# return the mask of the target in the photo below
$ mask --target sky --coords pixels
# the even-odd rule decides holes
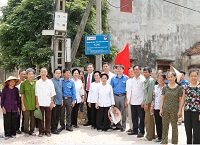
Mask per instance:
[[[8,0],[0,0],[0,7],[6,5]],[[0,10],[0,12],[0,17],[2,14]]]
[[[0,6],[5,5],[6,5],[8,0],[0,0]]]

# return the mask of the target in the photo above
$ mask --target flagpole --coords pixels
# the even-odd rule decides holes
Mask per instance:
[[[101,0],[96,0],[96,34],[101,34],[102,29],[101,18]],[[96,55],[96,62],[95,60],[96,64],[96,70],[97,70],[101,71],[102,69],[102,55]]]

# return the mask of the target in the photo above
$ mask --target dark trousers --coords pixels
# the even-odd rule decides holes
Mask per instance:
[[[88,105],[87,98],[89,97],[86,98],[87,114],[88,122],[91,123],[92,122],[91,113],[91,109]],[[89,91],[86,91],[88,97]]]
[[[24,132],[27,133],[33,133],[34,132],[35,124],[34,110],[26,110],[23,112],[24,116]],[[30,129],[29,131],[29,127],[30,125]]]
[[[55,105],[57,106],[53,107],[52,111],[51,120],[51,131],[53,131],[57,130],[59,119],[60,121],[61,109],[61,105]]]
[[[63,106],[65,105],[61,106],[61,110],[60,121],[60,126],[63,128],[65,128],[65,106]]]
[[[96,119],[97,115],[97,109],[95,107],[95,103],[91,103],[91,117],[92,123],[92,127],[96,128],[96,123],[97,117]]]
[[[65,113],[66,111],[66,128],[69,128],[71,125],[71,120],[72,106],[71,107],[72,102],[72,98],[70,97],[66,99],[64,99],[63,104],[65,108],[64,109]],[[64,120],[63,123],[64,125]]]
[[[17,112],[6,112],[6,114],[3,114],[4,122],[4,128],[5,136],[9,136],[14,135],[15,137],[16,133],[17,119]]]
[[[99,109],[97,109],[97,121],[96,119],[97,130],[101,130],[106,131],[110,128],[110,125],[111,123],[108,117],[108,111],[110,107],[99,107]]]
[[[19,108],[20,112],[17,116],[17,120],[15,121],[17,121],[17,125],[16,126],[17,130],[20,130],[21,117],[22,118],[21,131],[24,131],[24,120],[23,113],[21,105],[21,97],[19,97],[20,99],[20,107]]]
[[[143,134],[145,133],[144,129],[144,125],[145,113],[143,108],[141,108],[141,105],[131,105],[132,120],[133,124],[133,131],[137,133],[138,133],[138,129],[139,127],[139,132]]]
[[[189,111],[184,111],[184,118],[185,128],[187,139],[187,144],[200,144],[200,125],[199,116],[199,112]]]
[[[78,110],[79,110],[79,103],[77,104],[76,102],[75,105],[72,109],[71,120],[71,124],[77,126]]]
[[[154,110],[154,114],[155,120],[156,128],[158,139],[162,139],[162,118],[159,114],[160,110]]]
[[[40,106],[40,109],[42,113],[42,120],[39,120],[39,133],[50,133],[51,119],[51,112],[50,107],[46,107]]]

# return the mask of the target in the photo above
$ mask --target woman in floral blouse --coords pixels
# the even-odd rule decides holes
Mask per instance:
[[[185,95],[183,95],[183,99],[182,99],[179,111],[179,114],[181,114],[182,107],[184,106],[184,112],[185,124],[185,128],[187,139],[187,144],[200,144],[200,84],[198,81],[198,73],[195,69],[191,69],[189,72],[189,84],[184,85]]]

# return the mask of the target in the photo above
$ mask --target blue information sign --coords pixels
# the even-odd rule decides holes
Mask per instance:
[[[110,35],[108,34],[104,34],[102,35],[97,35],[85,36],[85,55],[95,55],[106,54],[110,54]]]

